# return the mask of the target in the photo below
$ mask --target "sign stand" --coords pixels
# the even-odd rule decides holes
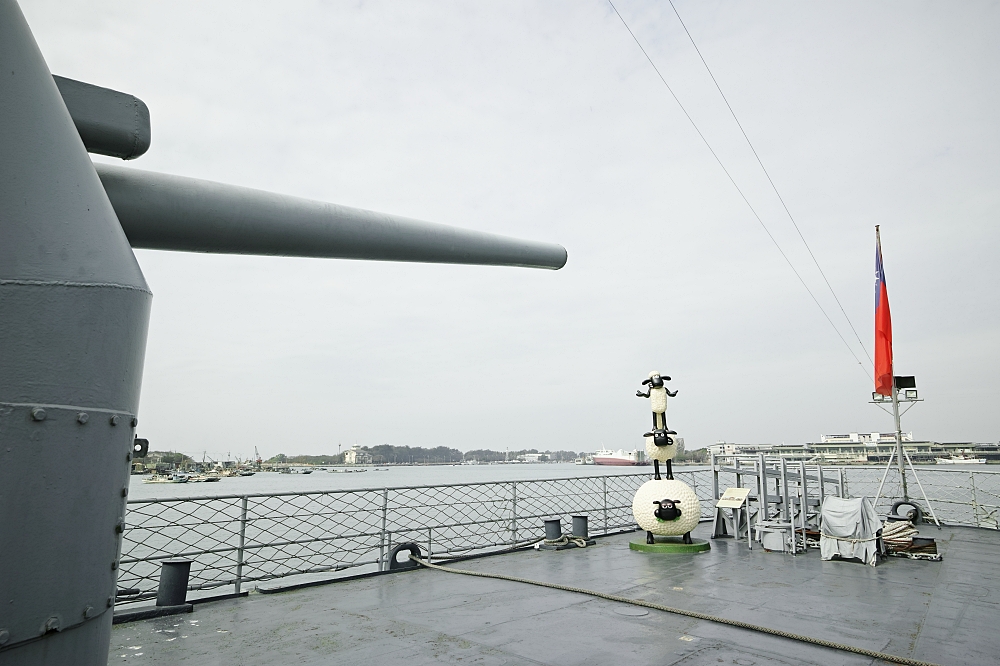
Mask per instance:
[[[728,488],[717,502],[715,516],[713,524],[713,538],[723,538],[731,536],[738,541],[745,535],[748,541],[748,545],[752,550],[752,543],[749,510],[747,506],[747,499],[750,492],[750,488]],[[727,523],[730,518],[723,513],[723,509],[731,509],[732,515],[733,535],[728,534]]]

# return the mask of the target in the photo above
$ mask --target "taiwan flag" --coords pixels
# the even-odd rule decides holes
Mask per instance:
[[[875,392],[889,397],[892,393],[893,381],[893,361],[891,319],[878,229],[876,225],[876,235],[877,245],[876,249],[875,282],[875,346],[874,369]]]

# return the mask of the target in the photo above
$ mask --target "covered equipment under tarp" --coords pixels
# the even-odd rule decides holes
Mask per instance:
[[[878,555],[883,554],[879,538],[881,523],[870,500],[866,497],[847,499],[828,495],[822,504],[820,548],[822,560],[855,558],[872,566],[876,565]]]

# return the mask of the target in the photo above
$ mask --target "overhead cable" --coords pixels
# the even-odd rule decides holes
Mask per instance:
[[[731,183],[739,194],[785,261],[843,343],[862,370],[868,377],[872,377],[841,333],[828,314],[772,234],[718,155],[675,93],[625,20],[615,6],[612,0],[607,1],[628,31],[639,48],[696,132],[724,172]]]
[[[673,0],[669,1],[674,12],[716,87],[767,179],[818,270],[860,345],[870,362],[874,364],[873,360],[841,303],[828,279],[780,193],[738,118],[696,43],[674,4]]]

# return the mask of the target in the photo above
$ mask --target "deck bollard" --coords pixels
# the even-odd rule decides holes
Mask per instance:
[[[586,540],[589,539],[588,528],[588,515],[572,515],[572,536]]]
[[[561,518],[553,518],[544,520],[545,528],[545,539],[548,541],[554,541],[558,540],[562,537],[561,524]]]
[[[191,560],[176,559],[172,560],[166,560],[162,562],[158,591],[156,601],[156,606],[177,606],[185,604],[191,564]]]

